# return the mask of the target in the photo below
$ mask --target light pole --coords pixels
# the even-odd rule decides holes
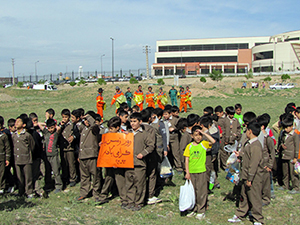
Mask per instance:
[[[186,49],[185,48],[184,46],[181,50],[181,75],[183,75],[182,62],[182,50]]]
[[[36,82],[38,82],[37,71],[37,63],[40,61],[36,61],[35,64],[35,70]]]
[[[112,40],[112,78],[114,78],[114,38],[112,37],[109,38]]]
[[[103,72],[102,67],[102,57],[106,55],[104,54],[102,55],[101,56],[101,77]]]

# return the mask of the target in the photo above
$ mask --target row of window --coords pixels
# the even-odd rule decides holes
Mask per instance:
[[[254,67],[254,70],[253,68],[254,72],[273,72],[273,66],[266,66],[262,67]]]
[[[254,56],[254,61],[268,59],[273,59],[273,51],[265,51],[267,52],[263,52],[255,53]]]
[[[247,49],[249,48],[249,44],[247,43],[235,43],[233,44],[215,44],[197,45],[185,45],[167,46],[159,46],[159,52],[167,52],[186,51],[200,51],[219,50],[232,50],[243,49]]]
[[[237,62],[237,56],[211,56],[209,57],[179,57],[161,58],[157,58],[157,63],[180,63],[199,62]]]

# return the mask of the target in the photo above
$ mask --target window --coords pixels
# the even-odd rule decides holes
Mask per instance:
[[[159,48],[159,52],[168,52],[169,50],[168,51],[168,46],[160,46]]]
[[[197,45],[183,45],[165,46],[159,46],[159,52],[166,52],[185,51],[203,51],[222,50],[228,50],[245,49],[249,49],[249,44],[247,43],[234,43],[230,44],[215,44]],[[258,44],[260,43],[255,43]]]
[[[157,63],[181,63],[181,59],[182,59],[182,63],[193,62],[237,62],[237,56],[212,56],[208,57],[179,57],[161,58],[157,58]]]
[[[263,52],[255,53],[254,56],[254,61],[268,59],[272,59],[273,57],[273,51],[266,51],[268,52]]]
[[[299,40],[300,38],[298,37],[294,37],[296,38],[288,38],[283,41],[287,41],[286,42],[288,41],[292,41]]]

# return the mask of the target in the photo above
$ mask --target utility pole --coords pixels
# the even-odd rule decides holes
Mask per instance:
[[[151,49],[150,50],[150,46],[146,45],[144,51],[144,52],[146,55],[146,67],[147,79],[149,79],[149,66],[148,53],[150,53]]]
[[[114,78],[114,38],[112,37],[109,38],[112,40],[112,78]]]
[[[14,58],[12,58],[12,73],[13,81],[12,82],[14,87],[15,83],[14,72]]]

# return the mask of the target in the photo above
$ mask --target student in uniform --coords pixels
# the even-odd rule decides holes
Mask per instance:
[[[177,130],[179,130],[181,133],[180,137],[179,152],[183,155],[185,149],[188,144],[192,142],[192,138],[190,130],[186,129],[188,128],[188,123],[186,118],[180,118],[176,126]],[[182,161],[182,163],[184,171],[185,171],[185,161],[183,156]]]
[[[260,125],[256,122],[250,122],[247,127],[246,135],[249,140],[245,144],[245,146],[242,152],[235,152],[238,157],[242,160],[242,169],[240,174],[241,192],[241,197],[242,201],[240,202],[238,207],[233,218],[228,219],[228,222],[239,222],[247,216],[249,210],[251,210],[254,224],[258,225],[264,223],[264,218],[262,214],[262,191],[263,163],[262,146],[257,137],[261,131]]]
[[[134,134],[134,169],[127,169],[125,172],[125,188],[124,192],[126,193],[125,201],[121,208],[134,211],[139,211],[143,207],[145,199],[146,189],[146,162],[145,157],[149,154],[154,150],[153,140],[150,140],[149,133],[144,130],[141,125],[142,123],[142,117],[140,113],[132,113],[130,116],[130,124],[132,128],[130,131]]]
[[[206,160],[206,150],[212,146],[216,141],[208,134],[203,132],[200,126],[197,125],[192,128],[192,134],[193,142],[187,145],[183,155],[185,158],[185,165],[186,173],[185,178],[191,181],[193,185],[195,192],[196,203],[194,208],[186,217],[191,217],[195,216],[196,219],[201,220],[205,218],[205,212],[207,205],[207,187],[206,168],[205,164]],[[204,136],[208,141],[203,140]]]
[[[14,156],[19,186],[19,196],[23,196],[25,192],[29,199],[33,198],[33,194],[32,171],[32,155],[34,148],[35,143],[33,137],[26,130],[26,126],[28,121],[29,121],[28,117],[20,116],[16,120],[15,126],[16,128],[16,132],[12,136],[13,143],[14,147]]]

